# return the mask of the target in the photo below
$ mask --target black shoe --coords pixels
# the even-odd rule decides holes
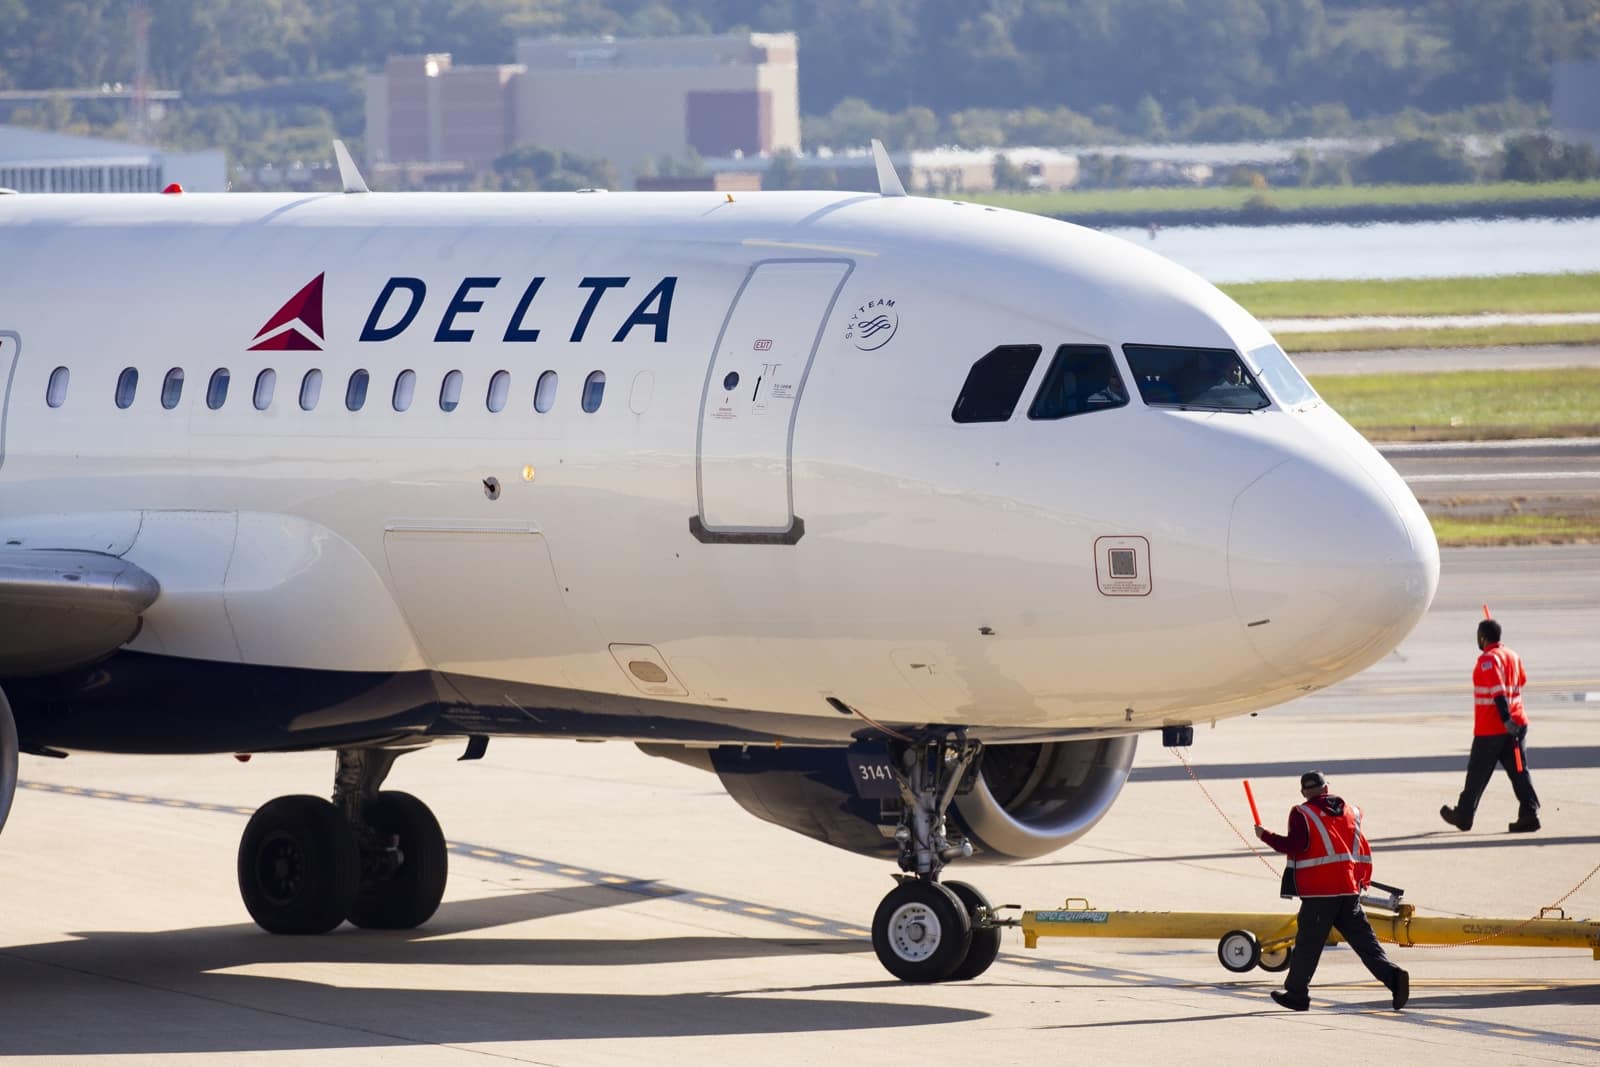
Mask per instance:
[[[1472,823],[1470,819],[1464,819],[1459,815],[1458,810],[1447,805],[1439,809],[1440,817],[1449,825],[1463,831],[1470,830]]]
[[[1520,815],[1516,822],[1508,824],[1508,833],[1528,833],[1540,830],[1541,824],[1536,815]]]
[[[1308,1011],[1310,1005],[1308,997],[1296,999],[1285,990],[1273,990],[1270,994],[1271,998],[1281,1006],[1290,1010],[1300,1012]]]
[[[1409,1000],[1409,973],[1401,968],[1396,973],[1393,984],[1390,988],[1392,993],[1392,1006],[1394,1010],[1401,1010]]]

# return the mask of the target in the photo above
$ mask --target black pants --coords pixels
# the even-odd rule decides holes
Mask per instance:
[[[1330,930],[1336,928],[1377,980],[1392,989],[1398,969],[1387,957],[1358,902],[1357,895],[1302,898],[1297,920],[1297,931],[1284,990],[1297,999],[1308,996],[1310,981],[1317,967]]]
[[[1531,819],[1536,816],[1540,805],[1528,772],[1524,730],[1523,737],[1523,771],[1516,770],[1516,744],[1509,734],[1474,737],[1470,751],[1465,784],[1457,804],[1457,824],[1462,829],[1470,829],[1481,796],[1493,774],[1496,764],[1504,768],[1511,781],[1519,806],[1519,819]]]

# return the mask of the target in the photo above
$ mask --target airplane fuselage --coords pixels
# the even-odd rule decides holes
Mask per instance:
[[[1274,387],[1266,330],[1211,286],[1145,250],[1063,223],[938,200],[802,194],[182,196],[0,199],[1,542],[117,555],[156,577],[162,589],[136,637],[108,661],[7,685],[26,744],[151,751],[224,751],[337,744],[407,734],[519,733],[693,742],[846,740],[862,723],[959,725],[993,741],[1102,736],[1246,713],[1337,681],[1387,654],[1427,608],[1437,577],[1437,549],[1415,499],[1376,453],[1318,398]],[[1058,419],[1028,416],[1059,345],[1105,346],[1124,380],[1135,383],[1125,344],[1237,351],[1273,401],[1259,410],[1205,410],[1143,401]],[[952,414],[977,361],[1000,346],[1040,346],[1010,417],[959,423]]]

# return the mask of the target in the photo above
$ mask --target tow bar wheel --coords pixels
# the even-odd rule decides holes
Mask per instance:
[[[1261,954],[1258,940],[1254,934],[1245,930],[1235,930],[1227,933],[1219,940],[1217,952],[1220,962],[1225,969],[1233,973],[1245,973],[1258,966],[1261,960]]]
[[[1275,973],[1287,970],[1291,962],[1291,946],[1286,945],[1280,948],[1260,952],[1258,966],[1264,971]]]
[[[967,909],[954,893],[937,883],[916,879],[902,880],[880,903],[872,923],[872,938],[876,955],[889,972],[903,981],[918,983],[937,982],[949,979],[966,959],[972,940],[972,927]]]

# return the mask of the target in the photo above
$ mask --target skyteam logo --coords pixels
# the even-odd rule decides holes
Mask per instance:
[[[889,343],[897,331],[899,322],[895,299],[878,298],[864,303],[853,311],[846,330],[845,338],[853,342],[859,350],[868,352],[880,349]]]
[[[290,298],[259,330],[249,351],[321,351],[325,338],[323,319],[323,296],[324,274],[319,274]]]

